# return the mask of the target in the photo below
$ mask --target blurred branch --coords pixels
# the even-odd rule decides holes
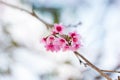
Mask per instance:
[[[34,5],[33,4],[33,8],[38,11],[42,13],[46,13],[46,12],[51,14],[52,18],[53,16],[54,23],[59,23],[61,14],[61,8],[57,7],[44,7],[46,6],[37,7]]]
[[[87,64],[89,66],[95,70],[99,73],[102,74],[100,75],[104,77],[108,80],[112,80],[109,76],[102,71],[97,67],[88,60],[86,58],[76,51],[74,51],[75,55],[77,55],[83,59]]]
[[[120,80],[120,76],[118,76],[118,80]]]
[[[120,71],[112,70],[102,70],[100,71],[107,72],[116,73],[120,73]]]
[[[83,24],[81,23],[83,22],[77,22],[79,23],[72,25],[73,24],[66,25],[68,26],[64,25],[67,27],[77,27]]]
[[[11,71],[9,67],[8,68],[7,70],[1,70],[0,68],[0,75],[10,75],[11,73]]]
[[[107,73],[110,77],[112,74],[113,73],[120,73],[120,71],[116,71],[120,68],[119,64],[112,70],[103,70],[103,72],[107,72]],[[95,77],[96,80],[101,79],[101,76],[99,75]],[[118,80],[120,79],[115,79]]]
[[[14,5],[1,1],[0,2],[0,3],[12,8],[20,10],[25,12],[29,14],[34,17],[40,21],[44,24],[45,24],[48,29],[53,27],[53,25],[46,22],[40,18],[36,15],[33,9],[32,8],[32,12],[31,12],[27,10]]]

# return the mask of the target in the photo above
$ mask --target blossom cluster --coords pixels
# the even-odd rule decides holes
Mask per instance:
[[[48,51],[52,51],[52,52],[56,51],[57,52],[61,50],[63,51],[70,50],[74,51],[78,50],[81,46],[80,37],[80,35],[75,32],[71,32],[66,35],[67,34],[63,34],[64,26],[63,26],[59,24],[55,24],[51,34],[49,36],[45,37],[42,38],[42,41],[45,45],[46,50]]]

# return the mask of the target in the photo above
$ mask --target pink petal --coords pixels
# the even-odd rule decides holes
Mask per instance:
[[[74,37],[76,37],[80,35],[75,32],[71,32],[70,31],[69,36],[73,38]]]
[[[66,44],[68,42],[63,38],[59,38],[59,40],[58,40],[60,45],[62,46]]]
[[[55,40],[55,37],[51,35],[51,36],[48,37],[47,42],[51,43],[52,42]]]
[[[52,53],[55,49],[54,45],[51,43],[49,44],[48,44],[45,46],[47,50],[48,51],[52,51]]]
[[[42,38],[41,42],[46,43],[47,39],[45,36],[44,38]]]
[[[52,35],[54,35],[58,33],[58,31],[57,33],[54,29],[52,32]]]
[[[79,41],[78,37],[73,37],[72,40],[74,43],[78,42]]]
[[[63,48],[63,51],[69,50],[70,48],[70,46],[66,44]]]
[[[79,49],[81,45],[78,43],[77,44],[73,44],[71,48],[72,51],[75,51]]]
[[[55,50],[56,52],[60,51],[61,47],[59,45],[55,45]]]

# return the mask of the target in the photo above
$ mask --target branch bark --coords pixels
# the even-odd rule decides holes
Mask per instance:
[[[0,2],[0,3],[12,8],[20,10],[25,12],[34,17],[40,21],[44,24],[45,24],[48,29],[53,27],[53,25],[46,22],[35,14],[34,10],[32,8],[32,12],[31,12],[27,10],[14,5],[1,1]]]
[[[102,72],[99,68],[94,65],[88,60],[86,58],[76,51],[74,51],[75,55],[77,55],[83,59],[87,64],[89,66],[95,70],[100,74],[102,75],[100,76],[102,76],[108,80],[112,80],[108,75]]]
[[[116,73],[120,73],[120,71],[112,70],[102,70],[100,71],[107,72]]]

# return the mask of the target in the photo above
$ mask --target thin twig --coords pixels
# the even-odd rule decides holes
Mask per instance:
[[[102,72],[99,68],[94,65],[88,60],[86,58],[76,51],[74,51],[74,53],[83,59],[87,64],[89,66],[95,70],[99,73],[102,74],[100,75],[104,77],[108,80],[112,80],[108,75]]]
[[[83,66],[87,67],[87,64],[82,61],[76,53],[75,55],[79,61],[79,63],[85,65]]]
[[[31,12],[27,10],[16,6],[2,1],[0,1],[0,3],[12,8],[20,10],[25,12],[29,14],[34,17],[40,21],[44,24],[45,24],[47,28],[52,28],[53,26],[53,25],[46,22],[37,16],[33,10],[31,11],[33,12]]]
[[[81,65],[83,63],[82,60],[79,59],[78,55],[75,54],[75,55],[79,61]]]
[[[116,73],[120,73],[120,71],[112,70],[102,70],[100,71],[107,72]]]

